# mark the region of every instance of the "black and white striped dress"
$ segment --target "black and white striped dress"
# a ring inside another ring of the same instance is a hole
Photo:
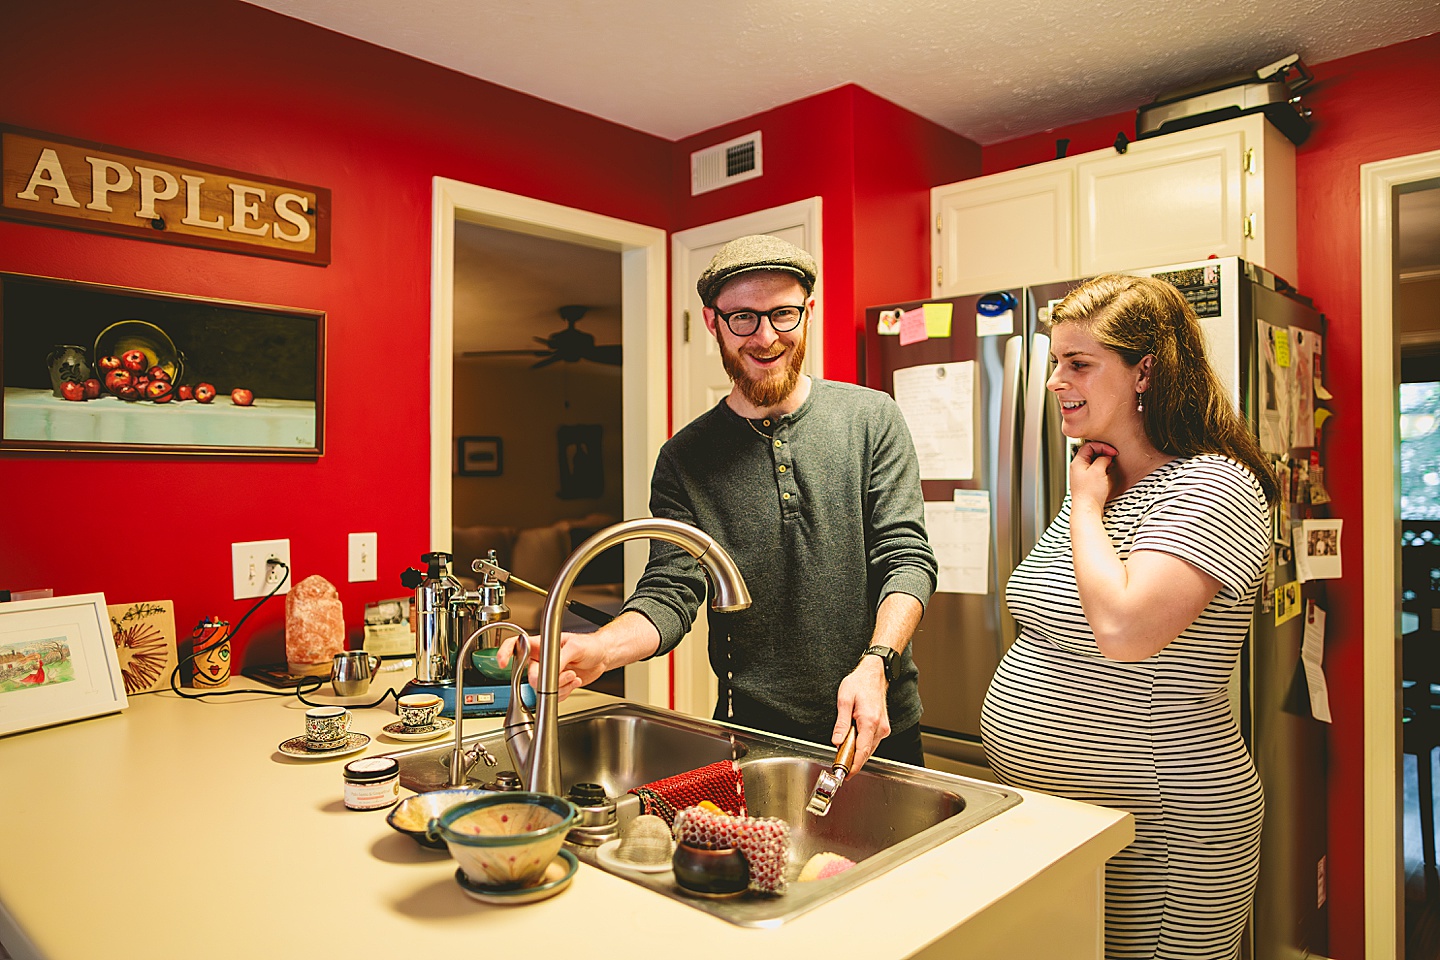
[[[1106,504],[1103,523],[1121,560],[1138,550],[1159,550],[1182,558],[1220,581],[1223,587],[1192,625],[1158,654],[1138,663],[1110,661],[1101,654],[1080,606],[1070,543],[1068,496],[1058,516],[1008,582],[1005,599],[1019,626],[1019,637],[1003,659],[990,685],[982,712],[982,738],[988,761],[1002,781],[1011,785],[1130,811],[1136,819],[1136,841],[1109,862],[1106,873],[1106,957],[1111,958],[1228,958],[1236,955],[1257,878],[1263,801],[1260,783],[1231,711],[1226,687],[1248,628],[1271,536],[1267,504],[1259,484],[1247,470],[1227,458],[1205,455],[1170,461]]]

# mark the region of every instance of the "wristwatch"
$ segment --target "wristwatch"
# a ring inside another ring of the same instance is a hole
[[[900,664],[899,652],[890,646],[880,645],[871,645],[862,654],[862,661],[865,656],[873,655],[878,657],[882,660],[884,673],[887,683],[893,683],[897,676]]]

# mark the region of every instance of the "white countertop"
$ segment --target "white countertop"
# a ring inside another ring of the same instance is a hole
[[[277,752],[278,744],[303,732],[304,705],[289,697],[238,696],[207,702],[183,700],[166,691],[132,697],[125,712],[0,738],[0,941],[17,960],[122,960],[126,958],[259,958],[458,957],[496,950],[550,958],[578,951],[589,960],[616,957],[736,958],[835,954],[834,933],[843,932],[846,955],[906,958],[982,912],[987,920],[1050,877],[1091,874],[1134,837],[1130,815],[1023,791],[1021,804],[774,930],[740,928],[583,863],[570,889],[549,900],[515,907],[473,902],[454,882],[455,861],[390,830],[383,810],[359,812],[343,807],[342,759],[294,760]],[[394,718],[393,700],[377,710],[356,710],[352,729],[375,736],[368,748],[345,759],[414,747],[379,735]],[[609,699],[583,690],[564,703],[568,713]],[[499,719],[467,720],[466,731],[496,728]],[[343,700],[315,693],[311,700],[355,704],[372,698]],[[230,689],[260,685],[236,676]]]

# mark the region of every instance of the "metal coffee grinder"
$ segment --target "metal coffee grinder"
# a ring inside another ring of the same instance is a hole
[[[463,717],[503,716],[511,701],[510,682],[487,679],[471,664],[457,664],[457,652],[474,631],[489,623],[508,620],[510,611],[504,600],[505,584],[487,573],[475,591],[469,591],[448,571],[452,554],[437,551],[422,555],[426,571],[408,567],[401,575],[401,584],[413,590],[416,615],[416,677],[401,689],[400,696],[426,692],[442,697],[442,715],[455,718],[455,681],[458,670],[464,674]],[[501,644],[511,633],[498,629],[487,636],[487,649]],[[526,683],[522,688],[522,699],[527,706],[533,706],[534,690]]]

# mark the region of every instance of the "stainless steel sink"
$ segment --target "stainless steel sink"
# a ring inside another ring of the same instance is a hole
[[[562,716],[559,725],[562,781],[567,786],[582,782],[600,783],[616,802],[620,831],[640,812],[638,799],[628,790],[722,760],[737,760],[744,780],[748,814],[783,819],[791,826],[791,881],[814,853],[830,851],[856,861],[856,866],[827,880],[789,883],[787,893],[778,897],[751,895],[721,900],[692,897],[676,885],[672,873],[610,872],[735,924],[760,927],[776,926],[961,833],[1020,802],[1020,795],[987,782],[875,759],[846,780],[823,818],[805,812],[817,775],[832,762],[834,749],[631,703],[619,703]],[[393,753],[401,763],[401,783],[421,793],[447,785],[451,741]],[[500,762],[497,767],[476,766],[471,775],[476,785],[489,781],[500,771],[512,770],[501,731],[466,737],[467,746],[480,743]],[[568,846],[584,862],[608,870],[588,844]]]

